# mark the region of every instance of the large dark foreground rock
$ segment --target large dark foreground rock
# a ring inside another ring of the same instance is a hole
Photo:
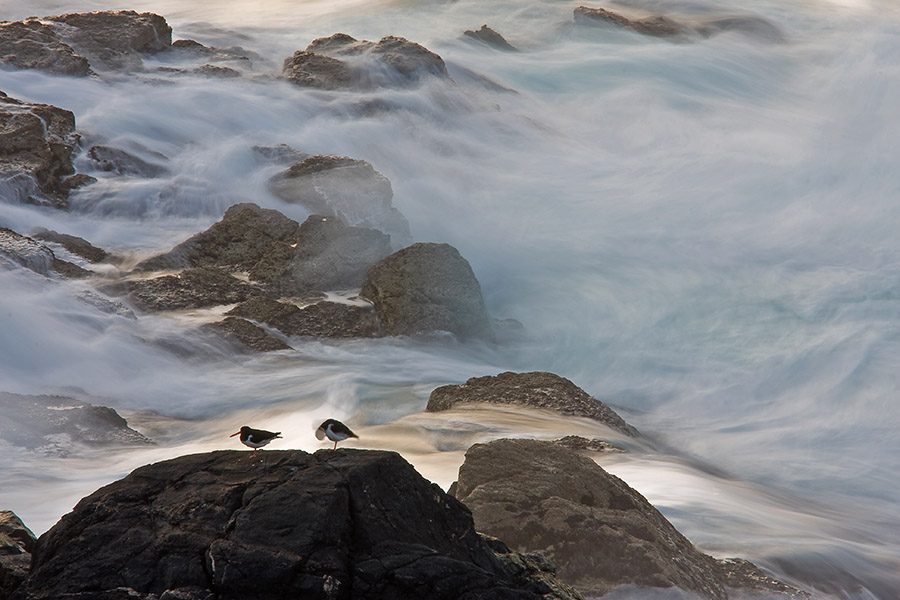
[[[30,565],[31,554],[36,540],[34,535],[12,511],[0,510],[0,598],[7,598],[21,583],[27,576]]]
[[[554,410],[566,415],[592,418],[630,436],[638,436],[639,432],[605,404],[591,396],[571,381],[556,374],[545,372],[531,372],[523,373],[505,372],[497,375],[471,378],[464,384],[440,386],[431,392],[426,410],[433,412],[448,410],[459,404],[474,403],[493,403],[521,405]]]
[[[766,576],[748,562],[737,559],[719,561],[699,551],[662,516],[643,496],[585,456],[554,443],[523,439],[505,439],[470,447],[460,471],[454,494],[471,509],[478,530],[502,539],[514,550],[543,552],[557,564],[559,577],[589,596],[603,595],[621,584],[660,588],[676,587],[704,598],[724,600],[731,590],[773,598],[804,598],[804,593]]]
[[[131,600],[216,598],[220,600],[337,599],[525,599],[578,597],[552,591],[545,576],[535,577],[497,553],[475,531],[467,508],[424,479],[395,452],[327,450],[311,455],[301,451],[267,451],[254,460],[248,452],[226,451],[186,456],[144,467],[87,497],[37,542],[30,577],[12,597],[17,600],[94,598]]]

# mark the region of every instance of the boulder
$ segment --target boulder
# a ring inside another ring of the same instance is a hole
[[[243,318],[228,316],[223,320],[203,325],[204,329],[220,334],[240,344],[243,348],[257,352],[266,352],[290,349],[291,347],[278,338],[271,335],[264,329]]]
[[[301,162],[310,157],[310,154],[296,149],[286,144],[278,144],[266,146],[256,145],[251,148],[259,159],[277,164],[284,164],[288,165]]]
[[[159,177],[168,173],[168,169],[163,165],[150,162],[123,150],[107,146],[97,145],[92,147],[87,151],[87,156],[94,166],[100,171],[111,172],[117,175],[151,178]],[[157,157],[164,161],[168,159],[159,154]]]
[[[513,46],[500,34],[485,24],[478,30],[468,30],[464,32],[465,36],[480,42],[495,49],[507,51],[517,51],[517,49]]]
[[[33,238],[47,242],[58,244],[73,254],[77,255],[92,263],[99,263],[108,260],[110,256],[106,251],[93,245],[83,238],[61,233],[43,228],[39,228],[32,235]]]
[[[24,267],[44,276],[58,275],[74,278],[90,276],[92,272],[84,269],[70,262],[57,258],[54,252],[49,248],[33,239],[6,228],[0,227],[0,268],[13,268]]]
[[[332,338],[346,338],[375,337],[381,334],[376,316],[371,306],[364,306],[328,301],[317,302],[301,308],[293,304],[260,297],[250,299],[225,314],[252,320],[274,328],[288,336],[308,336]]]
[[[0,510],[0,598],[7,598],[21,583],[27,576],[30,565],[31,555],[36,539],[34,535],[12,511]]]
[[[468,509],[421,476],[402,457],[392,452],[339,449],[308,454],[301,451],[263,451],[258,459],[243,451],[223,451],[185,456],[145,466],[88,496],[37,541],[30,576],[12,597],[16,600],[95,598],[144,600],[217,598],[221,600],[338,599],[526,600],[576,598],[575,594],[556,593],[544,580],[513,571],[476,532]]]
[[[14,99],[0,91],[0,197],[7,201],[46,205],[65,209],[68,205],[68,194],[71,187],[65,184],[66,178],[74,173],[72,157],[80,138],[75,132],[75,119],[72,112],[50,105],[29,103]]]
[[[287,202],[302,204],[315,214],[338,217],[349,225],[376,229],[389,234],[396,243],[405,244],[410,238],[409,224],[406,219],[391,203],[393,193],[390,182],[368,162],[343,156],[317,156],[308,157],[273,177],[269,183],[270,190],[277,196]]]
[[[554,410],[565,415],[590,418],[601,422],[616,430],[633,437],[641,435],[636,429],[627,423],[607,405],[591,396],[568,379],[549,372],[529,372],[523,373],[505,372],[497,375],[471,378],[464,384],[440,386],[431,393],[426,410],[434,412],[446,410],[463,403],[493,403],[523,405],[537,408]]]
[[[253,203],[241,203],[232,206],[226,211],[222,219],[203,232],[196,234],[167,253],[153,257],[136,265],[134,270],[143,271],[218,266],[241,270],[249,270],[271,249],[274,242],[285,240],[297,231],[299,224],[275,210],[264,209]]]
[[[400,37],[390,36],[384,37],[377,43],[365,40],[357,40],[346,34],[338,33],[329,37],[316,39],[304,50],[299,50],[284,61],[283,74],[286,79],[300,86],[331,90],[353,89],[364,90],[414,86],[427,76],[449,79],[449,74],[441,57],[420,45]]]
[[[91,74],[90,64],[86,58],[75,52],[73,48],[60,39],[53,26],[33,19],[21,22],[0,23],[0,63],[19,69],[35,69],[61,75],[84,76]]]
[[[371,301],[386,332],[391,335],[409,335],[434,331],[448,331],[464,339],[469,338],[493,339],[493,334],[478,282],[468,262],[450,244],[418,243],[401,250],[376,263],[368,270],[360,295]]]
[[[715,560],[695,549],[643,496],[585,456],[552,443],[525,439],[504,439],[471,447],[459,472],[455,495],[471,509],[477,530],[498,537],[519,552],[543,552],[557,565],[559,577],[588,596],[600,596],[621,585],[680,588],[705,598],[724,600],[726,595]]]
[[[0,414],[0,438],[16,447],[56,454],[67,454],[71,445],[78,444],[98,446],[128,446],[152,444],[151,440],[129,427],[126,421],[111,408],[94,405],[68,397],[22,395],[0,392],[0,403],[4,407]]]
[[[390,236],[373,229],[348,226],[339,219],[320,215],[311,215],[299,228],[294,235],[273,245],[271,249],[249,272],[250,278],[255,281],[266,284],[273,293],[296,296],[315,291],[344,290],[360,287],[368,267],[391,253]]]
[[[124,287],[130,301],[138,308],[148,311],[156,311],[204,308],[241,302],[262,293],[260,289],[236,278],[223,269],[215,267],[199,267],[184,270],[177,274],[148,279],[138,279],[127,281]],[[116,284],[108,287],[110,292],[120,291],[121,286]]]

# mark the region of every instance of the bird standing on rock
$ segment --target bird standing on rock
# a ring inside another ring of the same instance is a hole
[[[357,439],[360,437],[350,430],[346,425],[339,421],[334,419],[326,419],[317,429],[315,433],[317,439],[321,440],[326,437],[330,440],[334,442],[333,450],[336,450],[337,443],[352,437]]]
[[[255,458],[257,450],[261,447],[266,445],[274,439],[281,438],[279,431],[274,433],[269,431],[250,428],[249,426],[242,426],[240,430],[228,437],[240,436],[240,441],[245,445],[254,449],[253,456]]]

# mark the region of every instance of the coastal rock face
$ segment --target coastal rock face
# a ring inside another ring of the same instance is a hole
[[[475,531],[468,509],[425,479],[396,453],[379,451],[323,450],[311,455],[301,451],[265,451],[254,460],[248,452],[228,451],[191,455],[148,465],[86,497],[37,542],[30,576],[12,597],[16,600],[58,599],[91,596],[110,600],[171,598],[196,599],[215,597],[222,600],[335,599],[501,599],[576,598],[553,591],[545,582],[509,568]]]
[[[304,50],[298,51],[284,61],[283,74],[286,79],[301,86],[332,90],[350,89],[365,90],[383,87],[406,87],[414,85],[427,76],[449,79],[446,66],[440,56],[415,43],[399,37],[392,36],[384,37],[377,43],[364,40],[358,40],[346,34],[338,33],[329,37],[316,39]]]
[[[28,103],[11,98],[0,91],[0,197],[7,201],[47,205],[59,208],[66,208],[70,186],[66,184],[66,178],[75,172],[72,162],[72,156],[78,144],[79,137],[75,132],[75,119],[72,112],[49,105]]]
[[[89,61],[60,39],[52,25],[35,20],[29,20],[22,22],[0,23],[0,63],[19,69],[36,69],[55,74],[78,76],[86,76],[91,73]]]
[[[196,234],[167,253],[153,257],[136,265],[135,270],[144,271],[217,266],[240,270],[247,270],[254,266],[271,248],[274,242],[284,240],[296,232],[299,226],[297,222],[274,210],[264,209],[253,203],[242,203],[231,206],[225,213],[222,220],[214,224],[206,231]]]
[[[0,392],[0,405],[4,406],[0,414],[0,438],[14,446],[56,454],[65,454],[67,445],[79,444],[109,446],[114,445],[141,445],[153,443],[149,439],[129,427],[126,421],[111,408],[96,406],[71,398],[59,396],[31,396]]]
[[[316,214],[339,217],[348,225],[376,229],[388,234],[397,242],[405,243],[410,237],[408,221],[391,204],[393,193],[390,182],[368,162],[341,156],[316,156],[309,157],[272,178],[269,184],[270,190],[284,201],[302,204]]]
[[[92,273],[68,261],[57,258],[51,249],[29,237],[17,233],[9,229],[0,227],[0,268],[11,268],[24,267],[44,276],[59,275],[66,277],[84,277]]]
[[[592,418],[630,436],[639,436],[638,431],[602,402],[592,397],[569,380],[553,373],[543,372],[533,372],[521,373],[505,372],[495,376],[470,378],[465,384],[440,386],[431,393],[426,410],[433,412],[448,410],[461,403],[494,403],[524,405],[536,408],[551,409],[566,415]]]
[[[378,322],[372,307],[327,301],[317,302],[301,308],[296,305],[260,297],[248,300],[229,311],[228,315],[252,320],[274,328],[289,336],[311,336],[333,338],[347,338],[374,337],[380,334]]]
[[[727,595],[718,575],[715,560],[699,552],[642,496],[618,478],[609,474],[590,459],[570,450],[551,443],[524,439],[506,439],[470,447],[460,471],[455,495],[471,509],[477,530],[502,539],[514,550],[543,552],[557,565],[559,577],[586,595],[602,595],[619,585],[629,584],[652,587],[677,587],[711,599],[724,600]]]
[[[34,535],[12,511],[0,510],[0,598],[7,598],[21,583],[27,576],[30,565],[31,555],[36,539]]]
[[[492,339],[493,334],[478,282],[468,262],[450,244],[418,243],[392,254],[371,267],[362,286],[360,295],[372,301],[382,325],[390,335],[407,335],[435,331],[448,331],[462,338]]]
[[[294,235],[273,245],[271,250],[249,271],[250,278],[268,286],[272,292],[287,295],[302,295],[314,291],[322,291],[352,289],[360,286],[370,265],[391,253],[390,236],[373,229],[348,226],[339,219],[320,215],[311,215],[299,228]]]

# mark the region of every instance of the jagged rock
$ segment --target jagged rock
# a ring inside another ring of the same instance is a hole
[[[138,13],[134,11],[100,11],[87,13],[74,13],[45,18],[48,23],[55,24],[56,33],[80,54],[86,57],[94,69],[121,69],[140,70],[142,66],[141,55],[158,53],[171,47],[171,28],[161,16],[150,13]]]
[[[86,76],[92,73],[87,58],[76,53],[74,49],[59,38],[53,26],[33,19],[22,22],[0,23],[0,63],[22,69],[36,69],[56,74],[79,76]]]
[[[271,290],[287,295],[302,295],[314,291],[353,289],[360,285],[369,266],[388,255],[391,250],[389,236],[373,229],[348,226],[337,218],[311,215],[300,227],[293,236],[274,244],[271,250],[248,272],[251,279],[268,285]]]
[[[0,392],[0,402],[4,408],[0,413],[0,437],[12,445],[32,450],[65,454],[68,450],[67,446],[73,444],[104,445],[143,445],[152,443],[149,439],[129,427],[126,421],[111,408],[96,406],[71,398],[59,396],[30,396]]]
[[[99,145],[89,148],[87,155],[97,169],[108,172],[112,172],[118,175],[134,176],[150,178],[159,177],[168,173],[168,169],[164,166],[152,163],[121,149]]]
[[[471,509],[477,530],[498,537],[519,552],[543,552],[557,565],[559,577],[589,596],[600,596],[620,585],[680,588],[710,599],[724,600],[726,595],[715,560],[695,549],[643,496],[585,456],[552,443],[523,439],[504,439],[471,447],[460,470],[455,495]]]
[[[316,155],[296,163],[270,180],[269,187],[274,194],[285,201],[302,204],[315,214],[340,217],[348,225],[377,229],[392,236],[395,243],[404,244],[410,239],[409,225],[405,217],[391,205],[393,194],[390,182],[368,162],[347,157]]]
[[[657,37],[677,37],[685,35],[686,30],[680,23],[663,16],[656,16],[638,19],[631,19],[620,14],[601,8],[593,8],[581,6],[573,10],[576,23],[585,23],[589,24],[598,23],[610,24],[620,27],[631,29],[637,33]]]
[[[432,391],[426,409],[434,412],[452,409],[456,404],[469,403],[496,403],[521,405],[554,410],[566,415],[592,418],[628,435],[635,437],[640,435],[638,431],[602,402],[592,397],[568,379],[549,372],[529,372],[523,373],[505,372],[497,375],[471,378],[464,384],[441,386]]]
[[[296,305],[260,297],[251,299],[237,306],[226,314],[253,320],[274,328],[288,336],[309,336],[333,338],[377,337],[381,332],[373,309],[369,306],[360,306],[328,301],[317,302],[301,308]]]
[[[147,279],[132,280],[125,283],[125,289],[131,302],[141,310],[156,311],[210,307],[241,302],[262,293],[257,287],[237,279],[221,268],[213,267],[198,267],[183,270],[179,274]],[[107,288],[112,292],[119,291],[120,285],[114,285]]]
[[[35,536],[12,511],[0,510],[0,598],[7,598],[21,583],[27,576],[30,565],[31,555],[36,540]]]
[[[30,576],[12,597],[16,600],[69,599],[88,596],[113,600],[211,597],[227,600],[334,599],[528,600],[577,598],[557,592],[537,578],[522,584],[528,573],[512,572],[475,531],[468,509],[425,479],[395,452],[342,450],[322,450],[313,455],[300,451],[264,451],[261,458],[251,459],[249,452],[227,451],[191,455],[148,465],[88,496],[37,541]]]
[[[811,594],[788,585],[766,574],[754,564],[746,560],[737,558],[718,559],[717,564],[725,585],[729,592],[729,598],[736,596],[744,600],[771,600],[775,599],[796,600],[808,600],[812,598]]]
[[[219,333],[230,339],[235,340],[248,349],[259,352],[265,352],[289,349],[291,348],[281,340],[269,334],[262,328],[243,318],[228,316],[224,320],[204,325],[206,329]]]
[[[252,203],[242,203],[231,206],[225,213],[223,219],[204,231],[193,236],[167,253],[145,260],[135,266],[135,270],[145,271],[194,267],[219,266],[242,270],[250,269],[270,250],[274,242],[285,240],[297,231],[299,224],[275,210],[263,209]]]
[[[624,451],[614,446],[607,441],[599,438],[589,439],[580,436],[570,435],[553,441],[553,443],[572,450],[579,451],[614,453],[620,453]]]
[[[376,43],[364,40],[360,41],[346,34],[338,33],[332,36],[315,40],[304,50],[299,50],[284,61],[283,74],[290,81],[302,86],[331,90],[346,89],[374,89],[380,87],[405,87],[416,84],[424,77],[433,76],[449,79],[446,66],[440,56],[415,43],[399,37],[387,36]]]
[[[264,160],[280,164],[291,164],[301,162],[310,157],[310,154],[300,151],[286,144],[279,144],[270,146],[253,146],[252,149],[258,156]]]
[[[76,278],[89,276],[93,273],[70,262],[57,258],[51,249],[29,237],[17,233],[9,229],[0,227],[0,268],[11,268],[24,267],[45,276],[49,276],[53,273],[67,277]]]
[[[485,24],[478,30],[468,30],[464,32],[465,36],[483,43],[494,48],[507,51],[517,51],[517,49],[513,46],[500,34]]]
[[[368,271],[360,295],[372,301],[382,325],[390,335],[407,335],[435,331],[448,331],[462,338],[492,339],[493,334],[478,282],[468,262],[449,244],[417,243],[393,254],[373,265]]]
[[[72,155],[78,144],[79,137],[75,132],[75,119],[72,112],[50,105],[29,103],[14,99],[0,91],[0,196],[7,201],[49,205],[59,208],[67,208],[69,187],[64,182],[66,177],[73,174]]]
[[[92,263],[99,263],[108,260],[109,254],[104,250],[93,245],[83,238],[66,234],[59,233],[55,231],[44,228],[39,228],[32,235],[33,238],[48,242],[59,244],[68,251],[79,256]]]

